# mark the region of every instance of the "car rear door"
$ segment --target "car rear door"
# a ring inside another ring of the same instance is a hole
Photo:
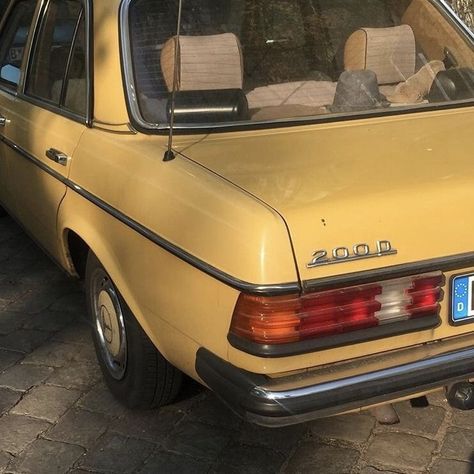
[[[57,252],[56,217],[58,208],[67,188],[67,178],[76,146],[90,119],[88,67],[88,20],[89,12],[85,1],[79,0],[50,0],[43,2],[36,23],[36,30],[31,42],[28,61],[23,60],[24,68],[20,77],[18,94],[9,96],[5,101],[0,102],[0,114],[7,120],[3,130],[4,142],[7,146],[8,178],[6,186],[13,199],[13,212],[25,227],[54,258]]]
[[[12,211],[14,206],[11,192],[13,188],[10,184],[9,173],[9,162],[11,158],[11,150],[6,144],[6,135],[9,124],[4,112],[13,107],[20,84],[20,77],[28,38],[31,31],[36,8],[37,0],[22,0],[14,3],[7,13],[5,13],[7,5],[5,1],[0,5],[5,16],[0,23],[1,28],[0,33],[0,204]]]

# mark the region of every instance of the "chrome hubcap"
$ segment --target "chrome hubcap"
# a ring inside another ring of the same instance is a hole
[[[92,287],[94,318],[94,327],[97,334],[100,348],[104,361],[112,377],[117,380],[121,380],[125,374],[127,361],[127,346],[126,333],[123,315],[119,299],[112,283],[109,278],[103,270],[97,270],[93,278]]]

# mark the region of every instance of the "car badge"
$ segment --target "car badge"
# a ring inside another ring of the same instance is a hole
[[[326,250],[318,250],[313,253],[311,261],[307,264],[307,268],[313,268],[321,266],[343,263],[351,261],[379,257],[383,257],[391,255],[395,255],[399,252],[391,246],[391,242],[387,240],[380,240],[376,242],[376,249],[373,250],[368,244],[362,243],[353,245],[352,250],[347,247],[336,247],[330,252]]]

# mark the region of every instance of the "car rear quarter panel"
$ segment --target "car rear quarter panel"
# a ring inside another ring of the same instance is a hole
[[[164,137],[109,133],[103,130],[92,129],[86,131],[74,156],[70,177],[71,181],[153,232],[199,259],[240,280],[256,284],[285,283],[298,281],[288,232],[283,220],[277,213],[253,197],[199,165],[179,156],[173,162],[163,163]],[[234,306],[239,292],[180,259],[149,240],[75,191],[73,186],[67,193],[59,212],[59,231],[63,239],[63,247],[67,250],[67,231],[72,230],[85,241],[103,264],[142,326],[159,348],[171,362],[192,375],[196,348],[203,346],[226,359],[228,347],[227,335]]]

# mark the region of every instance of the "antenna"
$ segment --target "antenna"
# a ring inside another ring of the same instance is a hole
[[[175,47],[174,70],[173,85],[171,99],[170,124],[168,142],[168,146],[167,150],[164,155],[163,161],[167,162],[171,161],[175,158],[175,154],[172,149],[173,143],[173,133],[175,118],[175,98],[176,90],[178,86],[178,73],[179,69],[180,45],[181,20],[182,16],[182,6],[183,0],[179,0],[178,5],[177,32],[176,31]]]

